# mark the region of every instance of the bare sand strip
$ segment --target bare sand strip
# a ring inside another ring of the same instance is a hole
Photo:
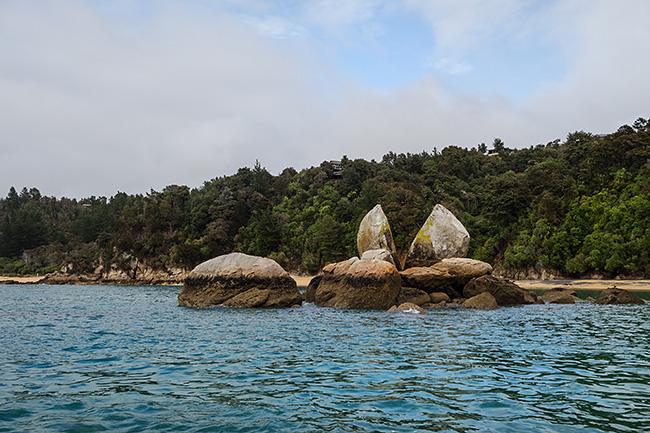
[[[615,286],[618,288],[630,291],[650,291],[650,280],[522,280],[514,282],[521,287],[530,290],[548,290],[557,287],[563,287],[570,288],[574,290],[603,290]]]
[[[24,284],[32,284],[39,283],[42,279],[43,281],[44,276],[25,276],[21,277],[17,276],[16,277],[4,276],[0,276],[0,283],[8,281],[13,281]]]
[[[301,276],[291,275],[292,277],[296,282],[299,287],[307,287],[309,283],[313,277],[311,276]]]

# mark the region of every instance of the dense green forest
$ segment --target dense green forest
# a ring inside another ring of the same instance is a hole
[[[253,168],[242,168],[234,175],[216,178],[195,189],[174,185],[142,195],[119,193],[110,198],[92,197],[80,200],[42,196],[36,188],[11,189],[5,199],[0,200],[0,272],[7,274],[47,273],[64,267],[78,273],[112,268],[130,271],[136,262],[155,269],[190,268],[211,257],[235,251],[270,257],[293,272],[315,272],[326,263],[356,255],[356,233],[360,220],[375,204],[380,203],[389,219],[397,247],[403,255],[434,205],[441,202],[463,222],[472,236],[469,256],[489,262],[503,270],[547,268],[568,276],[592,275],[638,277],[650,277],[650,121],[640,118],[631,126],[625,125],[609,135],[596,135],[582,131],[569,134],[564,143],[559,140],[518,150],[508,148],[500,139],[468,149],[454,146],[417,154],[386,154],[381,161],[351,160],[343,156],[339,166],[331,161],[299,172],[289,167],[275,177],[258,164]]]

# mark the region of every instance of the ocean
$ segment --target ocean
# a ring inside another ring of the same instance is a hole
[[[359,310],[335,310],[306,304],[301,308],[275,310],[178,307],[176,298],[181,287],[0,285],[0,432],[142,432],[632,432],[650,431],[650,306],[600,306],[585,302],[572,305],[537,305],[502,308],[493,312],[453,309],[433,310],[426,316]]]

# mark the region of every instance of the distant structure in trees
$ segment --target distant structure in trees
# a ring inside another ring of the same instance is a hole
[[[342,174],[341,161],[335,161],[333,160],[329,162],[332,164],[333,172],[333,176],[336,177],[341,177]]]

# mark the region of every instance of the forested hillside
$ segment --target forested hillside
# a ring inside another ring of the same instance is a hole
[[[79,273],[113,268],[135,273],[136,264],[161,269],[180,267],[188,269],[209,258],[234,251],[271,257],[293,272],[315,272],[326,263],[356,255],[356,232],[362,216],[379,202],[388,216],[397,247],[403,254],[435,204],[442,203],[464,223],[471,236],[470,257],[487,261],[506,272],[545,268],[570,276],[592,275],[638,277],[650,277],[650,122],[640,118],[631,126],[625,125],[612,134],[599,136],[584,132],[570,133],[564,142],[558,141],[519,150],[510,149],[500,140],[468,149],[453,146],[418,154],[386,154],[380,162],[342,158],[339,167],[331,161],[299,172],[289,167],[275,177],[258,164],[253,168],[241,168],[236,174],[207,181],[198,189],[174,185],[142,195],[119,193],[110,198],[94,197],[80,200],[42,196],[36,188],[10,191],[0,202],[0,272],[7,274],[45,273],[63,268]]]

